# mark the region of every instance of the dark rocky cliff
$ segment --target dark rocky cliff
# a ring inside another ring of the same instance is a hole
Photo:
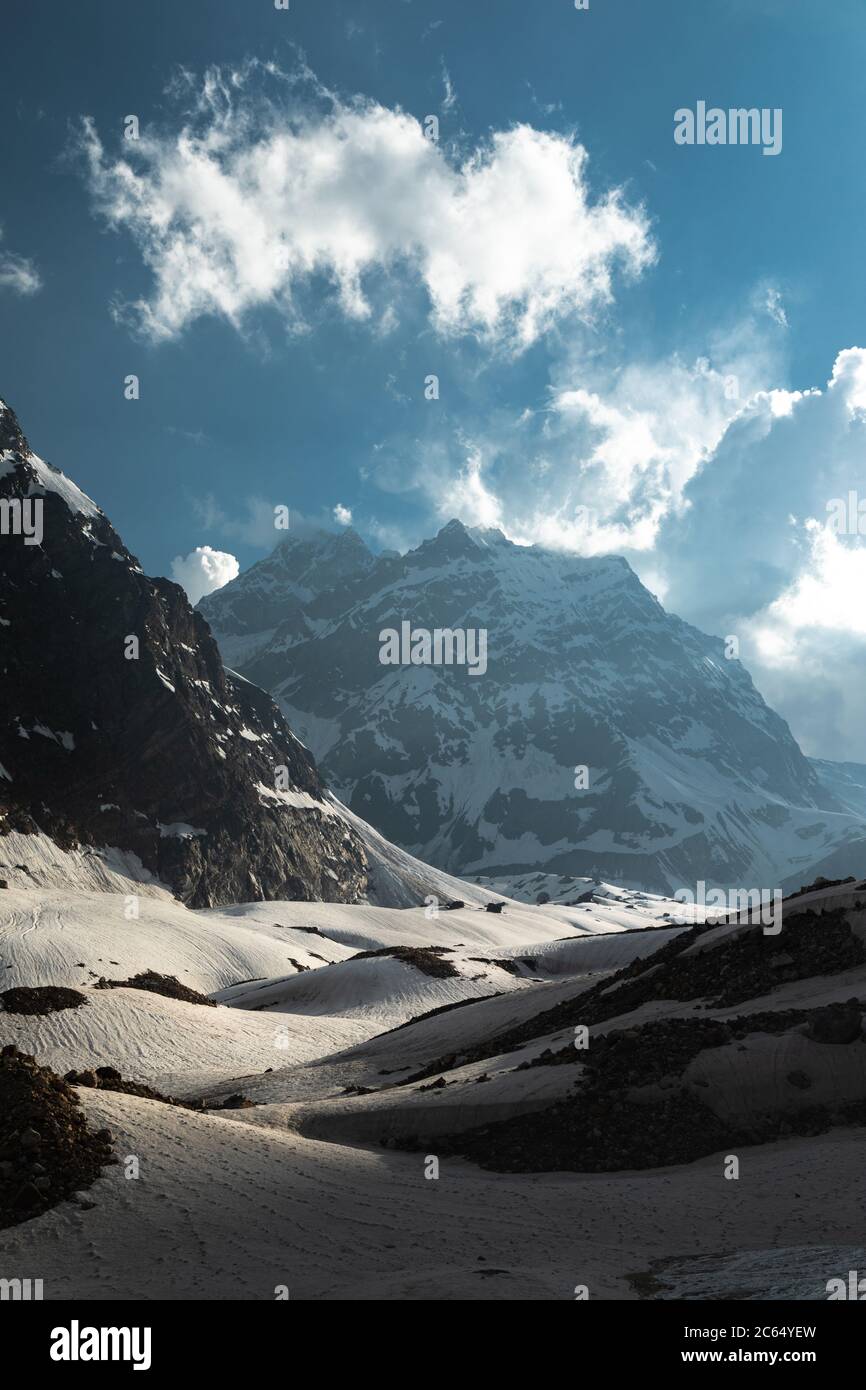
[[[207,624],[176,584],[146,577],[102,512],[63,475],[32,453],[12,411],[0,402],[0,765],[0,830],[43,831],[62,844],[114,846],[133,852],[184,901],[195,907],[264,898],[355,901],[366,887],[364,850],[356,836],[332,810],[313,760],[265,692],[225,670]],[[41,541],[20,534],[18,504],[42,502]],[[132,637],[138,639],[138,659],[128,659]]]

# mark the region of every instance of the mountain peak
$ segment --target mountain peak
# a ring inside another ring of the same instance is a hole
[[[357,530],[352,525],[339,529],[335,536],[336,544],[342,548],[361,551],[370,554],[369,548]]]
[[[329,529],[323,526],[305,525],[294,530],[290,530],[281,538],[272,554],[282,551],[287,553],[303,551],[309,553],[325,551],[334,552],[372,554],[361,536],[353,526],[336,529]]]
[[[219,629],[223,640],[223,654],[229,665],[234,666],[246,659],[255,645],[245,640],[233,645],[225,639],[253,632],[271,632],[288,622],[296,628],[304,623],[300,616],[301,605],[311,602],[314,597],[365,575],[377,562],[357,530],[351,527],[334,530],[307,525],[287,533],[271,552],[222,588],[204,597],[197,606],[210,623]]]
[[[6,402],[0,399],[0,452],[15,452],[26,456],[30,451],[29,446],[14,412]]]
[[[462,555],[476,554],[484,548],[484,544],[479,538],[476,528],[469,528],[461,521],[455,518],[444,525],[434,537],[421,543],[416,552],[425,556],[433,555],[439,559],[448,560],[457,558]]]
[[[12,495],[32,497],[53,494],[60,498],[70,513],[87,521],[102,515],[98,506],[55,466],[45,461],[33,452],[13,410],[0,399],[0,480],[4,480],[4,490]]]

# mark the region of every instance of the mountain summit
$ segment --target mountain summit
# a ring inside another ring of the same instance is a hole
[[[206,624],[174,582],[146,577],[101,510],[62,474],[32,453],[12,411],[0,402],[0,851],[7,831],[44,832],[62,846],[112,847],[135,854],[143,867],[193,907],[273,897],[354,902],[366,888],[366,856],[356,833],[334,812],[313,760],[265,693],[226,669]],[[30,537],[20,530],[26,504],[40,522]]]
[[[405,556],[373,557],[357,545],[352,563],[327,573],[335,538],[314,537],[280,549],[201,603],[223,651],[251,679],[268,688],[315,755],[338,795],[390,839],[424,860],[463,876],[507,875],[538,868],[562,875],[598,875],[665,892],[702,880],[724,886],[773,886],[862,837],[862,816],[837,796],[802,753],[784,721],[766,705],[740,662],[726,659],[724,644],[665,611],[621,557],[584,558],[511,543],[499,531],[470,528],[455,520]],[[486,630],[487,668],[483,676],[454,664],[381,664],[380,632],[414,629]],[[267,584],[267,606],[254,601]]]
[[[217,603],[211,594],[200,600],[199,609],[208,620],[212,612],[219,615],[223,658],[229,666],[241,666],[250,650],[248,635],[254,633],[253,647],[261,645],[263,633],[275,634],[279,627],[285,635],[306,633],[304,613],[311,602],[338,584],[361,578],[374,566],[374,557],[356,531],[351,527],[336,533],[314,528],[298,534],[288,534],[269,555],[246,574],[244,585],[229,586]]]

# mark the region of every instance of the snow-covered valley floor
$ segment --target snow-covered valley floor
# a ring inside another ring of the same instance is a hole
[[[2,1273],[42,1276],[46,1298],[123,1299],[273,1299],[280,1284],[301,1300],[571,1300],[577,1285],[588,1285],[591,1298],[634,1298],[628,1274],[645,1272],[656,1259],[771,1247],[849,1244],[863,1224],[863,1135],[848,1134],[762,1148],[751,1155],[749,1177],[733,1195],[714,1157],[674,1170],[638,1174],[510,1176],[487,1173],[462,1162],[444,1165],[438,1181],[425,1180],[423,1155],[396,1154],[312,1140],[223,1118],[170,1109],[155,1102],[97,1092],[84,1097],[89,1120],[113,1129],[118,1154],[139,1156],[141,1179],[125,1181],[122,1166],[114,1168],[89,1191],[97,1206],[85,1212],[65,1203],[37,1220],[0,1234]],[[815,1261],[816,1290],[837,1270]]]
[[[647,895],[600,891],[595,902],[533,906],[506,899],[500,914],[478,899],[450,912],[276,901],[194,913],[160,892],[138,897],[138,918],[124,915],[135,886],[120,866],[110,884],[35,882],[0,890],[0,990],[51,985],[79,990],[86,1003],[44,1015],[0,1011],[0,1044],[11,1044],[60,1073],[108,1066],[167,1095],[218,1105],[231,1094],[248,1098],[250,1109],[199,1111],[85,1086],[77,1090],[91,1128],[109,1127],[120,1163],[104,1170],[81,1205],[68,1201],[0,1233],[0,1277],[41,1277],[47,1299],[274,1299],[282,1287],[300,1300],[571,1300],[580,1285],[594,1298],[640,1298],[660,1268],[702,1258],[700,1287],[720,1288],[732,1253],[753,1252],[756,1266],[796,1247],[799,1297],[822,1297],[832,1250],[863,1243],[866,1129],[851,1126],[738,1149],[742,1178],[726,1181],[723,1151],[687,1163],[617,1172],[494,1172],[436,1148],[439,1137],[543,1111],[574,1093],[580,1065],[528,1065],[571,1045],[572,1027],[557,1022],[556,1008],[597,992],[615,972],[671,945],[688,929],[670,924],[671,904]],[[691,1062],[693,1085],[714,1088],[719,1112],[773,1108],[794,1069],[810,1072],[815,1098],[833,1104],[861,1096],[864,1048],[820,1045],[806,1036],[757,1032],[734,1046],[709,1048]],[[816,978],[788,980],[734,1008],[712,1007],[719,1020],[863,998],[866,966],[849,962]],[[704,1015],[711,1006],[662,996],[597,1025],[597,1033]],[[99,988],[99,978],[125,981],[145,970],[172,977],[217,1002],[214,1008],[130,987]],[[737,930],[723,927],[702,939],[710,950]],[[552,1023],[524,1038],[521,1030],[552,1011]],[[408,1132],[419,1140],[414,1152],[393,1146]]]

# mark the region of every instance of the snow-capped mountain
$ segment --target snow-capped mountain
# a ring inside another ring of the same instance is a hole
[[[374,566],[374,558],[358,534],[352,528],[334,534],[313,530],[307,534],[287,536],[268,557],[247,572],[241,585],[231,585],[223,591],[217,609],[221,632],[220,646],[226,665],[237,668],[279,630],[283,641],[293,636],[304,638],[310,634],[305,612],[313,598],[320,599],[341,584],[361,577]],[[210,595],[198,605],[207,618],[211,614]],[[329,612],[326,600],[322,612]],[[335,609],[330,616],[340,616]]]
[[[342,799],[393,842],[452,873],[490,878],[543,870],[550,874],[601,876],[664,893],[703,879],[710,884],[772,887],[833,855],[857,859],[864,835],[863,809],[841,796],[803,755],[784,721],[766,705],[740,662],[726,659],[724,644],[665,611],[621,557],[581,558],[513,544],[496,530],[469,529],[456,520],[407,555],[372,556],[354,531],[294,538],[200,605],[225,653],[252,680],[270,690]],[[410,628],[486,630],[487,660],[484,674],[459,665],[384,665],[380,660],[380,633]]]
[[[0,402],[0,847],[7,832],[44,833],[61,846],[115,847],[139,858],[143,877],[156,876],[193,907],[274,897],[355,901],[366,889],[366,856],[359,836],[334,809],[311,756],[295,737],[267,694],[225,669],[206,624],[178,586],[164,579],[148,579],[99,508],[66,477],[32,453],[12,411]]]

